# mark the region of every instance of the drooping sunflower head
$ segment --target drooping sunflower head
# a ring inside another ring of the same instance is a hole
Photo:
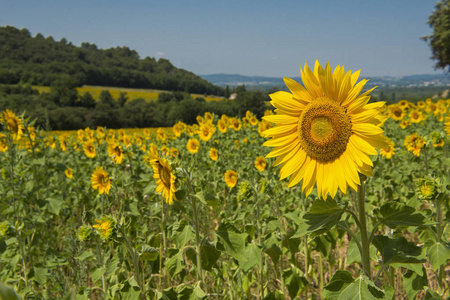
[[[211,160],[216,161],[217,161],[218,157],[219,157],[218,150],[216,148],[212,147],[211,149],[210,147],[209,155],[211,159]]]
[[[302,85],[289,78],[283,78],[291,93],[280,91],[270,95],[276,114],[262,117],[266,120],[276,124],[276,126],[263,132],[266,137],[273,137],[263,145],[276,148],[266,157],[278,157],[273,165],[282,165],[280,173],[281,180],[291,175],[288,187],[294,186],[302,180],[302,189],[308,195],[317,183],[318,194],[325,199],[329,193],[333,198],[339,188],[345,195],[349,186],[356,191],[360,184],[359,173],[371,176],[373,163],[369,156],[378,154],[375,148],[386,148],[385,138],[381,135],[384,131],[379,127],[385,119],[380,109],[385,102],[368,103],[370,99],[369,94],[373,89],[360,94],[367,80],[362,80],[357,83],[359,71],[352,74],[351,71],[345,72],[344,67],[338,66],[332,71],[329,63],[323,69],[317,61],[313,73],[306,64],[304,70],[301,69]]]
[[[186,146],[188,151],[192,154],[193,154],[197,153],[199,149],[199,145],[200,145],[198,140],[196,139],[189,139],[187,144]]]
[[[227,170],[224,175],[224,179],[226,184],[229,188],[232,188],[236,186],[238,180],[238,176],[236,172],[232,170]]]
[[[19,117],[15,115],[15,113],[8,109],[6,109],[0,116],[0,120],[6,128],[7,130],[11,132],[13,139],[17,141],[18,140],[22,137],[24,128],[22,119]]]
[[[151,165],[153,169],[154,174],[153,176],[156,181],[157,186],[156,191],[157,193],[161,193],[169,205],[172,205],[174,200],[177,200],[175,194],[177,190],[175,184],[176,177],[173,173],[170,165],[166,159],[161,158],[155,155],[151,161]]]
[[[260,172],[264,171],[266,169],[267,163],[264,157],[260,156],[258,156],[255,160],[254,164],[256,169]]]
[[[97,167],[94,171],[91,177],[91,184],[93,188],[99,191],[99,195],[104,193],[109,194],[112,185],[107,173],[103,168],[104,167]]]

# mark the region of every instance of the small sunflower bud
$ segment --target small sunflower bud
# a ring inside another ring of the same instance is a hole
[[[11,234],[11,227],[8,222],[4,221],[0,223],[0,236],[6,237],[7,236],[10,234]]]
[[[419,197],[420,198],[424,200],[431,200],[435,198],[438,193],[439,183],[436,179],[425,178],[421,178],[416,181],[416,187],[417,187],[416,191]]]
[[[85,225],[83,225],[79,227],[77,233],[77,237],[79,241],[84,242],[88,241],[90,239],[92,232],[93,231],[91,226]]]

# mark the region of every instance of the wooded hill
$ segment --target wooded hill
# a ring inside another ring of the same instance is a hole
[[[59,41],[55,41],[51,36],[45,37],[39,33],[33,38],[27,29],[20,29],[10,26],[0,27],[0,83],[7,84],[15,84],[19,83],[46,86],[54,85],[58,81],[69,82],[73,86],[91,85],[154,89],[213,95],[223,95],[225,90],[212,84],[191,72],[174,67],[169,60],[161,58],[157,60],[150,57],[140,58],[137,52],[126,47],[119,47],[107,49],[99,49],[95,44],[87,43],[82,43],[80,47],[74,45],[63,38]]]

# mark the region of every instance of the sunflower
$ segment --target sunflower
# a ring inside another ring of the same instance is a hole
[[[209,122],[205,122],[200,125],[200,127],[198,133],[201,140],[206,142],[210,140],[215,132],[216,130],[215,126],[211,123]]]
[[[109,145],[107,147],[108,155],[116,164],[120,164],[123,162],[124,154],[122,147],[117,143],[117,142],[113,141],[107,144]]]
[[[6,109],[0,117],[0,120],[12,134],[12,136],[14,140],[18,140],[22,137],[24,128],[23,123],[21,118],[15,115],[15,113],[8,109]]]
[[[204,121],[207,122],[213,122],[214,118],[214,116],[209,112],[205,112],[204,117]]]
[[[450,136],[450,116],[448,116],[445,118],[444,129],[444,130],[448,133],[446,134]]]
[[[94,158],[96,155],[96,149],[94,145],[91,141],[88,141],[83,144],[83,150],[85,154],[88,158]]]
[[[283,164],[280,173],[280,180],[291,175],[288,186],[292,187],[302,181],[302,189],[308,196],[317,182],[318,195],[326,199],[328,193],[334,198],[338,188],[345,194],[349,186],[356,191],[361,182],[358,173],[370,176],[372,172],[372,162],[369,156],[378,154],[375,148],[386,148],[386,139],[382,136],[383,130],[378,126],[384,119],[379,108],[383,106],[385,102],[379,102],[368,104],[370,98],[369,94],[374,88],[359,95],[367,80],[356,83],[359,76],[359,70],[351,75],[351,71],[345,72],[344,67],[339,66],[333,71],[328,63],[324,70],[316,60],[314,74],[305,63],[305,69],[300,71],[304,87],[290,78],[284,78],[285,83],[292,93],[280,91],[270,95],[272,104],[276,109],[276,114],[262,118],[278,125],[265,131],[264,135],[272,138],[263,145],[276,148],[265,157],[278,157],[273,165]]]
[[[212,159],[210,160],[217,161],[218,157],[219,157],[218,152],[218,150],[217,149],[212,147],[211,149],[210,147],[209,156]]]
[[[5,138],[5,135],[1,133],[0,134],[0,152],[5,152],[7,151],[9,147],[8,148],[8,144]]]
[[[180,121],[173,125],[172,130],[175,136],[176,137],[180,137],[183,132],[184,132],[186,128],[186,124]]]
[[[65,170],[65,174],[67,178],[72,179],[73,177],[73,169],[69,168]]]
[[[434,148],[442,148],[444,146],[445,142],[444,140],[438,132],[432,132],[430,136],[432,144]]]
[[[226,184],[229,188],[232,188],[236,186],[238,180],[238,176],[236,172],[232,170],[227,170],[224,175],[224,179]]]
[[[412,133],[405,138],[404,144],[409,152],[412,152],[415,156],[419,157],[420,155],[421,150],[425,145],[425,140],[416,133]]]
[[[232,117],[234,118],[229,118],[229,127],[236,131],[238,131],[242,128],[242,124],[240,120],[236,118]]]
[[[422,112],[423,111],[417,110],[412,110],[408,115],[412,123],[419,123],[423,121],[424,120],[424,116]]]
[[[153,178],[157,180],[156,182],[157,186],[156,191],[158,193],[162,193],[163,196],[168,204],[172,205],[174,200],[177,200],[175,195],[176,191],[175,182],[176,178],[172,171],[170,164],[168,163],[166,159],[160,158],[158,156],[154,156],[150,162],[154,173]]]
[[[385,148],[380,149],[380,155],[381,155],[387,159],[391,159],[392,157],[395,153],[394,143],[388,138],[387,139],[388,146]]]
[[[186,146],[188,151],[192,154],[194,154],[198,152],[199,148],[199,141],[196,139],[189,139],[187,144]]]
[[[104,171],[103,167],[97,167],[94,171],[91,177],[91,184],[93,188],[99,191],[99,195],[104,193],[109,194],[109,190],[111,189],[111,181],[106,171]]]
[[[403,130],[404,129],[412,124],[411,123],[411,122],[407,120],[402,120],[400,124],[400,126]]]
[[[101,239],[107,241],[111,239],[116,231],[116,228],[117,222],[113,217],[109,216],[102,216],[100,220],[94,220],[98,223],[92,226],[92,227],[97,229],[98,234],[100,235]]]
[[[217,126],[220,132],[222,133],[226,133],[228,128],[227,124],[224,120],[220,119],[217,124]]]
[[[417,104],[417,106],[421,109],[425,109],[426,105],[426,102],[422,101],[418,101]]]
[[[178,149],[173,147],[170,150],[170,156],[173,158],[175,158],[179,156],[180,154]]]
[[[406,115],[406,111],[403,108],[403,107],[397,104],[392,104],[388,106],[389,115],[393,120],[397,121],[401,121],[404,117]]]
[[[264,157],[260,156],[258,156],[255,161],[254,164],[255,168],[260,172],[264,171],[266,169],[267,163]]]

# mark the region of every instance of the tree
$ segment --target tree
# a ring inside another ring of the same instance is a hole
[[[432,59],[438,61],[435,65],[435,69],[443,69],[446,73],[450,72],[450,0],[444,0],[437,3],[433,12],[429,17],[428,23],[433,30],[433,33],[430,35],[422,37],[429,45],[432,51]]]

